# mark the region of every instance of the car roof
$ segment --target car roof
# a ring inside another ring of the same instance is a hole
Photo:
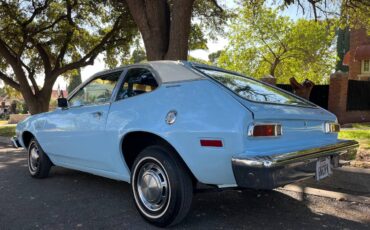
[[[167,83],[183,81],[196,80],[205,79],[206,77],[199,73],[195,71],[191,68],[192,62],[182,61],[160,60],[162,61],[152,61],[141,63],[129,65],[108,70],[99,72],[94,75],[94,76],[106,74],[127,68],[148,66],[152,68],[157,74],[156,75],[162,83]]]

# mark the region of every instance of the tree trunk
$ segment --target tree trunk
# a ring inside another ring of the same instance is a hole
[[[169,46],[165,58],[169,60],[187,60],[188,52],[188,47],[191,23],[191,17],[193,5],[194,0],[176,0],[173,4],[171,26],[170,24],[170,29]]]
[[[165,59],[170,60],[187,60],[188,44],[190,29],[192,9],[194,0],[175,0],[170,10],[167,0],[125,0],[128,4],[130,12],[142,35],[148,60],[161,60]]]
[[[28,107],[30,115],[46,112],[49,110],[50,99],[51,99],[52,88],[55,82],[56,81],[53,82],[48,84],[44,84],[44,85],[43,89],[38,92],[32,93],[26,93],[29,91],[21,90],[21,92],[23,97]],[[46,76],[45,79],[50,79],[50,77]]]
[[[272,64],[270,68],[270,75],[274,77],[276,77],[275,74],[276,69],[279,63],[280,63],[280,59],[278,58],[276,58]]]
[[[49,104],[50,100],[48,101],[44,98],[38,98],[37,97],[30,99],[26,100],[26,103],[28,107],[30,115],[31,114],[36,114],[40,113],[47,112],[49,108]]]
[[[23,94],[22,94],[26,103],[28,107],[30,115],[31,114],[36,114],[44,112],[47,112],[49,109],[50,100],[51,96],[49,94],[49,96],[45,94],[32,95],[31,97],[26,96]]]

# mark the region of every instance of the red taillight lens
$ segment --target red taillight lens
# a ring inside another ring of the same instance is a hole
[[[282,134],[282,129],[280,124],[255,124],[257,125],[252,125],[249,129],[248,135],[250,136],[257,137],[279,136]]]
[[[221,140],[200,140],[200,142],[201,146],[206,147],[223,147],[223,144]]]

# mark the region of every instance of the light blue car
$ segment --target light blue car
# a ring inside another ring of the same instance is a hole
[[[54,165],[82,171],[117,180],[130,182],[134,200],[141,215],[152,224],[162,227],[178,223],[185,217],[190,208],[194,190],[199,183],[221,188],[228,187],[238,187],[258,189],[271,189],[307,178],[315,177],[319,180],[331,174],[333,167],[338,167],[340,154],[355,151],[358,145],[355,141],[337,140],[339,128],[336,117],[329,112],[301,98],[277,88],[233,72],[214,67],[182,61],[156,61],[143,64],[136,64],[98,73],[75,89],[67,99],[58,99],[59,108],[54,111],[32,116],[17,125],[16,136],[12,141],[17,145],[28,149],[28,166],[30,174],[36,178],[47,178],[50,168]]]

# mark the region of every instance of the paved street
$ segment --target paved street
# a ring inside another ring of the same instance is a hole
[[[28,175],[26,157],[23,151],[11,149],[3,145],[0,149],[0,229],[119,229],[148,229],[152,227],[142,220],[135,208],[131,198],[128,184],[58,167],[54,167],[51,172],[51,177],[42,180],[34,179]],[[222,191],[224,192],[202,193],[196,193],[191,213],[184,222],[174,228],[185,229],[193,228],[200,229],[323,229],[370,229],[370,206],[362,204],[312,196],[302,196],[298,193],[290,192],[283,193],[275,191],[266,192],[248,191]]]

